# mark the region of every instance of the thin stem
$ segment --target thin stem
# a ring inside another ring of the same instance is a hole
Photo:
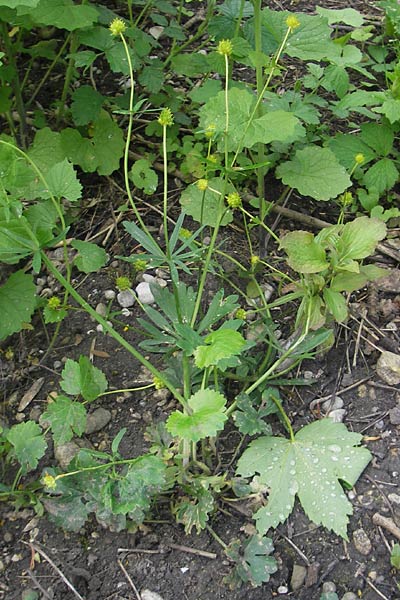
[[[228,164],[228,143],[229,121],[229,62],[228,55],[226,54],[224,55],[225,61],[225,123],[224,140],[225,162],[225,166],[229,165]]]
[[[138,351],[117,332],[112,328],[104,318],[100,316],[63,276],[56,268],[46,254],[42,251],[41,253],[42,259],[48,269],[54,276],[57,280],[69,293],[84,310],[99,323],[102,325],[104,331],[110,335],[114,339],[131,354],[156,377],[159,378],[181,404],[185,409],[188,405],[183,397],[178,391],[166,378],[164,374],[155,367]]]
[[[171,261],[171,251],[169,242],[168,225],[167,213],[168,209],[168,176],[167,143],[167,125],[163,125],[163,222],[164,236],[166,248],[166,254],[168,261]]]
[[[64,115],[65,109],[65,105],[69,91],[70,86],[73,78],[75,67],[75,59],[71,56],[70,56],[67,67],[65,77],[63,88],[60,101],[60,105],[57,117],[57,124],[59,124],[62,119]],[[70,39],[70,53],[71,55],[75,54],[79,46],[79,40],[77,34],[73,32]]]
[[[2,36],[7,56],[8,62],[13,72],[12,87],[14,92],[16,105],[20,120],[20,128],[19,132],[21,145],[25,148],[26,146],[26,115],[24,103],[22,95],[20,82],[14,50],[12,42],[11,42],[7,26],[4,21],[1,25]]]
[[[280,413],[289,432],[291,442],[294,442],[295,440],[294,432],[289,419],[280,401],[272,394],[271,397],[273,401],[277,407]]]
[[[129,392],[136,392],[141,391],[155,387],[155,383],[151,383],[140,387],[134,388],[128,388],[116,390],[112,390],[104,392],[98,395],[97,398],[113,394]]]

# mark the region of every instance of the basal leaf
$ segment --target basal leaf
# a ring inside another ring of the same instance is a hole
[[[94,129],[93,142],[97,165],[97,170],[100,175],[109,175],[119,167],[120,160],[123,154],[125,144],[122,131],[106,112],[102,111],[99,119],[94,122]]]
[[[86,410],[83,404],[76,402],[65,396],[60,395],[52,402],[48,406],[47,410],[42,414],[41,419],[48,422],[52,431],[54,441],[56,445],[61,445],[71,440],[74,434],[81,436],[85,430],[86,422]]]
[[[93,172],[97,169],[98,161],[92,140],[84,137],[75,129],[68,128],[61,131],[60,136],[62,149],[69,161],[81,167],[84,172]]]
[[[375,190],[380,194],[388,190],[391,190],[399,179],[399,172],[394,162],[388,158],[382,158],[369,169],[364,175],[363,182],[368,190]]]
[[[237,409],[232,416],[236,426],[241,433],[245,435],[249,435],[253,436],[259,433],[267,434],[271,434],[271,427],[263,418],[272,412],[269,407],[255,408],[254,404],[251,400],[250,397],[245,394],[241,394],[238,398]]]
[[[130,518],[136,523],[142,523],[149,509],[152,498],[162,490],[166,480],[166,466],[160,458],[152,455],[145,455],[140,457],[130,464],[119,483],[113,510],[115,514],[129,514]]]
[[[108,257],[106,251],[95,244],[78,240],[73,240],[71,244],[78,252],[78,254],[74,260],[75,266],[81,271],[85,273],[97,272],[100,269],[106,264]]]
[[[225,188],[225,182],[220,178],[211,178],[208,183],[208,187],[204,192],[199,189],[196,184],[192,184],[187,187],[181,195],[180,202],[185,212],[203,225],[215,227],[224,209],[224,202],[221,195]],[[226,225],[232,221],[232,213],[228,208],[222,220],[222,225]],[[226,194],[236,191],[231,183],[226,186]]]
[[[12,426],[6,435],[6,438],[13,447],[11,453],[14,458],[20,463],[24,474],[35,469],[37,467],[39,459],[44,455],[47,445],[41,429],[34,421],[27,421],[22,423]]]
[[[197,392],[189,398],[188,404],[193,414],[188,414],[177,411],[171,414],[167,421],[167,430],[174,436],[191,441],[196,442],[207,437],[213,437],[222,429],[227,418],[225,411],[226,398],[221,394],[211,389],[205,389]]]
[[[280,110],[276,110],[253,120],[249,127],[243,142],[244,147],[251,148],[257,143],[267,144],[271,142],[292,142],[304,136],[305,132],[298,119],[293,113]]]
[[[138,160],[132,165],[130,173],[130,177],[137,188],[141,189],[148,195],[154,194],[157,188],[158,184],[158,176],[156,172],[152,169],[151,164],[148,160],[143,158]]]
[[[330,25],[338,23],[343,23],[352,27],[361,27],[364,21],[363,15],[358,11],[352,8],[334,9],[324,8],[320,6],[316,6],[316,12],[327,19],[329,24]]]
[[[38,4],[40,0],[1,0],[1,6],[8,7],[14,9],[19,7],[19,6],[35,8]]]
[[[34,283],[32,275],[25,274],[21,269],[11,275],[4,285],[0,286],[0,312],[1,316],[0,323],[0,340],[4,339],[13,333],[20,331],[23,327],[24,323],[29,323],[35,308],[36,302],[36,287]]]
[[[39,250],[39,242],[36,240],[29,223],[25,217],[21,217],[17,219],[11,219],[7,221],[0,221],[0,261],[9,264],[16,264],[23,258],[35,253]]]
[[[82,186],[79,181],[72,165],[66,158],[63,161],[52,166],[46,174],[46,183],[48,184],[48,188],[38,192],[42,198],[50,198],[50,193],[58,199],[63,198],[73,202],[81,198],[82,192]]]
[[[269,555],[275,550],[271,539],[257,535],[253,535],[244,545],[243,549],[238,539],[230,544],[225,551],[227,556],[236,563],[234,571],[228,576],[227,581],[236,587],[235,580],[239,580],[238,583],[249,583],[255,587],[262,585],[262,583],[268,582],[271,574],[275,573],[278,569],[276,560]]]
[[[340,260],[351,259],[357,260],[365,258],[371,255],[374,251],[377,245],[386,235],[386,225],[380,220],[375,218],[363,217],[359,217],[344,225],[340,238],[337,245],[337,249],[339,254]]]
[[[33,9],[27,7],[24,1],[24,6],[20,6],[18,10],[18,15],[23,15],[27,14],[35,24],[38,23],[53,26],[71,31],[81,28],[88,27],[98,20],[98,12],[93,6],[77,5],[71,0],[40,0]]]
[[[334,422],[330,419],[324,419],[306,426],[298,432],[293,440],[276,437],[262,437],[252,442],[243,454],[238,463],[238,474],[248,477],[255,475],[252,486],[256,491],[265,486],[269,489],[268,503],[255,514],[258,530],[262,534],[286,520],[293,508],[296,495],[309,518],[316,524],[322,524],[347,540],[346,528],[348,521],[348,515],[352,514],[352,507],[341,487],[339,480],[353,486],[372,457],[366,448],[357,447],[363,437],[359,434],[349,432],[343,424]]]
[[[206,484],[203,486],[194,484],[190,491],[192,495],[183,498],[175,504],[174,511],[177,522],[184,525],[186,534],[190,534],[194,526],[199,534],[205,528],[210,514],[213,510],[215,504],[213,495]]]
[[[334,154],[327,148],[323,148],[316,146],[309,146],[297,151],[293,159],[282,164],[276,169],[277,176],[282,179],[284,184],[296,189],[304,196],[309,196],[318,200],[328,200],[336,197],[351,186],[351,180],[345,169],[337,160]]]
[[[337,159],[344,167],[350,171],[355,166],[355,158],[357,154],[362,154],[364,158],[363,166],[367,164],[376,157],[375,152],[357,135],[338,133],[337,135],[329,140],[329,147],[335,155]]]
[[[102,371],[94,366],[87,357],[81,355],[78,362],[68,359],[62,372],[63,379],[60,384],[61,388],[67,393],[74,396],[81,395],[85,400],[90,401],[94,400],[107,389],[108,383],[106,378]]]
[[[75,125],[82,126],[87,124],[97,119],[100,115],[101,108],[105,97],[90,86],[84,85],[74,91],[72,97],[71,112]]]
[[[383,157],[389,154],[392,149],[394,138],[394,133],[393,128],[386,124],[369,122],[361,124],[361,139],[369,146],[375,150],[378,155]]]
[[[206,345],[198,346],[194,353],[196,366],[201,369],[214,365],[218,365],[218,363],[221,359],[228,358],[240,354],[246,342],[240,333],[226,328],[221,328],[208,335],[205,339]]]
[[[346,301],[342,294],[329,288],[325,288],[323,291],[324,300],[329,311],[333,316],[336,322],[340,323],[346,320],[348,315],[348,311]]]
[[[386,116],[386,117],[391,124],[393,124],[400,120],[400,99],[391,98],[387,98],[382,104],[381,106],[375,107],[372,110],[377,113],[381,113]]]
[[[329,266],[324,248],[315,240],[314,235],[309,232],[299,230],[286,234],[280,241],[280,245],[286,252],[288,256],[288,263],[294,270],[300,273],[317,273],[322,271]]]
[[[46,173],[52,166],[64,160],[65,155],[61,145],[60,134],[52,131],[47,127],[46,127],[36,132],[33,144],[29,150],[28,155],[42,173]]]

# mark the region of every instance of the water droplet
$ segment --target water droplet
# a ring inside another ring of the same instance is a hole
[[[294,476],[296,472],[294,469],[293,469],[289,471],[290,475]]]
[[[328,445],[328,450],[329,450],[334,453],[340,453],[342,449],[341,448],[340,446],[336,445],[330,445],[329,447]]]
[[[321,469],[322,474],[323,473],[326,473],[327,471],[327,470],[325,467]]]
[[[336,462],[337,461],[339,460],[337,456],[333,456],[332,455],[331,460]]]
[[[314,458],[313,461],[314,464],[316,464],[320,461],[319,460],[318,458]]]

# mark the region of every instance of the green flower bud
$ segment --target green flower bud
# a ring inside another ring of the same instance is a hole
[[[109,27],[109,29],[112,35],[117,37],[124,33],[126,30],[126,26],[125,22],[121,19],[119,18],[115,18],[111,23]]]
[[[240,195],[236,192],[234,192],[227,195],[226,201],[229,207],[234,210],[240,207],[241,205],[241,200]]]
[[[163,126],[169,126],[173,125],[174,121],[173,116],[171,109],[167,107],[167,108],[162,109],[162,110],[158,119],[158,122]]]
[[[130,280],[127,276],[116,277],[115,284],[119,291],[125,291],[131,289],[132,285]]]
[[[221,55],[229,57],[232,53],[233,49],[233,45],[231,41],[232,40],[225,39],[220,41],[217,48],[217,52]]]

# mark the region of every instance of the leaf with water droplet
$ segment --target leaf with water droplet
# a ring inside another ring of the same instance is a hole
[[[347,486],[353,486],[371,459],[370,452],[365,448],[359,446],[362,436],[348,431],[343,423],[334,423],[330,418],[315,422],[301,429],[292,440],[280,437],[265,436],[253,441],[245,451],[239,461],[237,471],[239,475],[246,477],[256,475],[259,483],[264,484],[269,490],[268,503],[255,514],[258,531],[262,534],[266,533],[270,527],[275,527],[286,520],[293,508],[296,495],[308,517],[316,524],[322,524],[347,540],[348,515],[352,515],[352,507],[343,490],[340,480]]]

